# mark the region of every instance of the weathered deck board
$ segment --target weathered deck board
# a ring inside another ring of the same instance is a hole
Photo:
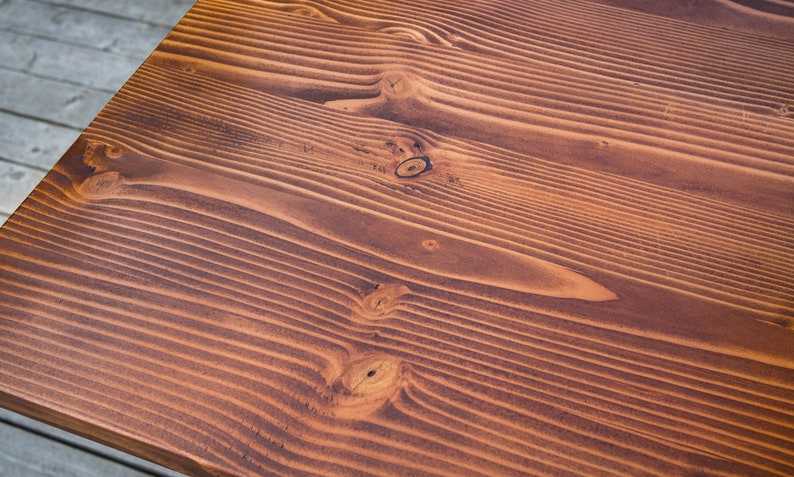
[[[45,171],[52,167],[53,162],[74,142],[80,131],[73,128],[56,125],[45,121],[41,118],[30,118],[0,111],[0,124],[5,125],[0,130],[0,142],[3,146],[0,157],[6,161],[20,164]]]
[[[63,43],[56,41],[32,37],[26,35],[0,32],[0,41],[6,45],[0,51],[0,66],[16,72],[74,85],[112,94],[132,75],[142,61],[142,57],[130,57]],[[49,109],[57,109],[59,105],[53,104]]]
[[[6,70],[0,70],[0,80],[9,93],[0,96],[0,110],[12,114],[28,118],[36,118],[58,125],[78,129],[84,122],[86,117],[92,117],[96,115],[113,95],[113,93],[94,90],[58,81],[32,76],[28,74]],[[15,98],[14,93],[29,98],[28,102],[20,102]]]
[[[192,6],[195,0],[138,0],[134,1],[122,0],[109,1],[105,0],[58,0],[49,3],[64,6],[69,6],[94,13],[103,13],[124,20],[141,21],[170,30],[184,15],[190,6]]]
[[[791,475],[794,471],[794,334],[794,121],[787,105],[794,96],[794,54],[790,42],[757,32],[723,30],[588,1],[496,1],[468,4],[440,1],[355,2],[342,0],[283,2],[201,0],[0,231],[0,345],[3,370],[0,403],[195,475],[351,475]]]
[[[74,45],[128,56],[133,58],[144,57],[150,53],[170,30],[170,26],[140,20],[123,16],[114,16],[112,21],[108,21],[108,14],[87,9],[77,9],[59,2],[51,2],[31,0],[6,0],[0,7],[0,30]],[[189,2],[178,2],[184,7]],[[162,4],[168,5],[169,1]]]
[[[0,162],[0,187],[4,194],[0,198],[0,212],[6,214],[11,214],[18,206],[17,198],[26,196],[39,182],[44,176],[46,171],[21,165],[4,162]]]

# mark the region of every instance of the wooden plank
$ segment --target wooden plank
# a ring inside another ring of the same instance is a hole
[[[792,94],[790,50],[778,40],[705,28],[590,2],[491,2],[471,6],[448,2],[315,2],[300,6],[278,2],[207,0],[200,2],[99,116],[0,232],[0,404],[196,475],[329,474],[422,475],[791,475],[794,471],[794,335],[794,215],[791,210],[794,125],[783,101]],[[719,61],[728,51],[735,65]]]
[[[643,37],[654,25],[644,17],[614,8],[617,18],[588,2],[562,7],[555,2],[533,2],[534,9],[513,8],[507,32],[500,16],[488,22],[489,8],[473,21],[466,7],[451,5],[448,15],[439,15],[422,3],[363,8],[354,2],[337,2],[315,14],[334,21],[290,15],[288,5],[280,16],[250,6],[231,12],[200,3],[152,58],[159,64],[188,68],[230,81],[237,76],[248,85],[323,102],[330,106],[413,124],[582,167],[589,167],[645,181],[751,205],[764,195],[764,206],[779,205],[779,210],[789,211],[794,199],[792,180],[794,150],[792,114],[787,104],[794,95],[794,54],[789,44],[760,37],[734,37],[678,22],[658,20],[663,26],[651,41]],[[231,38],[241,38],[254,24],[256,33],[246,34],[246,46],[227,56]],[[723,51],[730,51],[732,62],[713,61]],[[324,42],[315,32],[345,41]],[[762,57],[764,68],[748,69]],[[224,23],[209,20],[223,13]],[[294,56],[302,58],[299,66],[289,60]],[[620,31],[608,25],[621,20]],[[359,45],[376,45],[365,52]],[[413,31],[412,40],[401,39]]]
[[[0,154],[0,159],[48,171],[61,155],[78,137],[82,129],[73,128],[60,126],[32,118],[0,112],[0,143],[4,145]]]
[[[525,257],[550,257],[546,247],[571,247],[583,240],[563,236],[567,218],[577,212],[563,194],[544,206],[508,196],[518,209],[509,212],[498,204],[456,203],[434,194],[454,194],[456,185],[471,191],[494,185],[484,164],[549,165],[419,131],[150,69],[131,86],[148,101],[121,94],[117,101],[152,108],[117,112],[111,107],[87,137],[113,147],[79,144],[4,233],[36,248],[36,257],[11,243],[15,258],[6,260],[7,279],[19,284],[3,298],[7,304],[26,311],[16,322],[5,363],[17,369],[11,385],[29,395],[33,379],[16,357],[36,343],[34,361],[27,364],[60,383],[56,401],[80,414],[91,405],[92,420],[129,423],[197,460],[211,455],[216,465],[233,474],[330,470],[331,473],[362,471],[386,460],[390,472],[540,471],[590,474],[608,469],[622,473],[709,471],[783,475],[789,471],[786,441],[791,424],[789,334],[758,320],[771,320],[776,314],[752,312],[743,303],[742,290],[723,295],[718,287],[702,290],[698,282],[719,280],[706,268],[690,264],[690,283],[634,289],[641,281],[588,261],[575,263],[562,252],[554,262],[573,266],[588,279],[561,277],[559,287],[522,288],[489,276],[498,272],[494,242],[520,253],[528,274],[546,276],[551,266]],[[656,239],[671,249],[665,257],[674,271],[675,254],[686,250],[661,239],[666,229],[718,250],[710,258],[738,267],[742,252],[710,234],[724,211],[697,220],[658,219]],[[468,261],[484,253],[497,271],[444,278],[409,257],[426,239]],[[419,143],[436,165],[436,174],[403,184],[390,171],[396,161],[387,142]],[[456,416],[475,416],[480,435],[463,438],[451,429]],[[592,190],[597,176],[607,190],[627,190],[631,185],[581,171],[590,177],[571,193]],[[211,130],[189,133],[220,113],[200,113],[197,104],[239,113],[225,116]],[[189,87],[200,94],[181,108],[158,108],[157,101],[177,105],[172,96]],[[538,173],[522,175],[525,192],[554,182]],[[786,267],[758,269],[768,283],[785,279]],[[634,214],[634,223],[647,207],[613,206],[609,214]],[[783,307],[791,295],[761,297],[761,307]],[[249,110],[229,105],[256,105],[262,126],[251,124]],[[324,206],[318,191],[354,209]],[[786,230],[780,229],[780,254],[770,259],[786,260]],[[168,139],[151,140],[153,133],[169,121]],[[547,217],[533,235],[528,214]],[[613,252],[651,254],[653,249],[636,246]],[[384,229],[396,207],[403,221]],[[400,254],[384,256],[383,236]],[[103,244],[101,250],[85,250],[87,238]],[[385,374],[359,392],[357,382]],[[427,435],[434,435],[433,455],[426,455]],[[82,183],[73,203],[63,195]],[[278,134],[272,117],[286,130],[304,134]],[[296,129],[289,119],[314,118]],[[696,449],[680,448],[674,442],[696,442]],[[598,285],[621,294],[617,302]],[[672,205],[684,198],[665,191]],[[511,234],[508,217],[522,225]],[[224,170],[207,182],[207,170]],[[604,216],[576,223],[605,223]]]
[[[28,167],[24,165],[11,163],[0,161],[0,188],[3,192],[0,196],[0,212],[10,215],[45,175],[45,171]]]
[[[22,73],[0,69],[0,81],[4,86],[0,93],[0,112],[46,121],[60,127],[80,129],[84,128],[109,100],[114,95],[109,92],[103,92],[43,78],[35,77]],[[19,97],[26,98],[24,102],[19,101]]]
[[[169,28],[151,23],[109,17],[105,15],[58,5],[28,0],[8,0],[0,4],[0,31],[38,37],[110,52],[135,58],[148,55],[168,32]]]
[[[133,58],[43,39],[0,31],[0,67],[21,73],[69,83],[111,93],[115,93],[138,67],[144,58]],[[87,71],[102,73],[100,74],[86,74]]]
[[[140,0],[133,2],[125,1],[121,2],[117,1],[109,2],[105,0],[58,0],[54,2],[47,2],[52,4],[69,6],[109,14],[123,18],[165,26],[169,29],[178,22],[195,2],[195,0]]]

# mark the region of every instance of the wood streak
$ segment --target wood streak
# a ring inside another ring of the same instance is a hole
[[[377,215],[360,208],[354,209],[339,203],[325,202],[311,196],[311,191],[281,191],[268,187],[220,177],[207,181],[203,172],[172,165],[163,165],[139,178],[135,177],[135,171],[143,161],[132,159],[129,155],[112,162],[123,166],[123,170],[114,170],[108,161],[90,163],[102,173],[90,177],[80,185],[79,192],[89,199],[112,192],[121,196],[126,195],[116,189],[123,183],[130,187],[140,184],[190,192],[215,200],[265,212],[269,215],[292,224],[307,232],[333,240],[366,253],[439,276],[540,295],[596,301],[604,301],[618,299],[613,292],[579,274],[558,265],[511,251],[464,239],[450,234]]]

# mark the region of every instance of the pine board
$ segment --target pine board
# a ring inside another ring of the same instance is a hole
[[[788,41],[753,32],[727,30],[588,1],[454,2],[280,2],[200,0],[0,230],[1,404],[194,475],[789,475],[794,473],[794,337],[791,332],[794,315],[794,124],[788,104],[794,97],[794,52]]]

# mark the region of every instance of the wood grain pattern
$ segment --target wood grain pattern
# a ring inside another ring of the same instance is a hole
[[[205,0],[195,6],[0,231],[1,404],[195,475],[791,475],[794,471],[794,304],[793,123],[787,102],[794,101],[794,49],[784,40],[699,25],[593,2],[356,2],[340,0],[289,2]]]

